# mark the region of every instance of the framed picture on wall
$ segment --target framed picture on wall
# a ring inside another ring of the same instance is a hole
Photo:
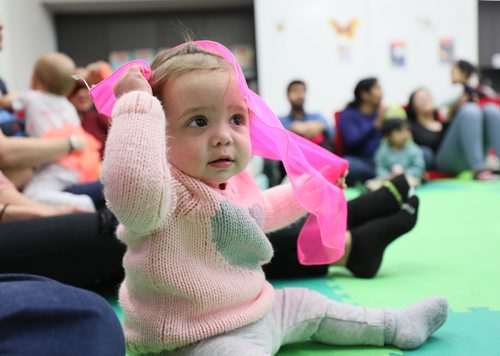
[[[252,45],[246,44],[237,44],[239,45],[234,45],[229,48],[237,60],[241,67],[244,75],[247,79],[256,77],[255,62],[255,52]]]
[[[401,68],[405,67],[406,65],[406,55],[407,49],[406,44],[404,41],[396,40],[398,41],[394,41],[390,42],[390,58],[392,67]]]
[[[448,37],[446,38],[442,38],[439,43],[439,59],[440,63],[445,64],[451,64],[454,60],[454,42],[452,38]]]

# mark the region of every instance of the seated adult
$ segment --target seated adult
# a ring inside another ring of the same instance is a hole
[[[108,210],[104,208],[95,213],[77,213],[73,211],[41,205],[23,196],[1,175],[2,182],[0,189],[0,273],[26,273],[43,275],[71,285],[93,288],[102,280],[110,280],[113,284],[122,277],[122,259],[125,248],[114,236],[117,221]],[[417,220],[418,204],[417,197],[408,198],[409,186],[403,175],[390,180],[390,188],[386,187],[354,199],[348,203],[348,230],[346,234],[345,256],[335,264],[346,267],[355,277],[370,278],[376,275],[380,267],[385,250],[390,243],[413,228]],[[329,265],[305,266],[298,262],[296,246],[301,224],[299,223],[269,235],[270,240],[274,247],[275,256],[269,265],[263,267],[269,278],[289,278],[309,276],[321,276],[327,273]]]
[[[300,80],[294,80],[287,85],[287,98],[291,107],[290,113],[285,116],[280,116],[280,120],[285,128],[326,148],[332,151],[333,127],[325,117],[319,113],[306,112],[304,108],[306,97],[306,85],[304,81]]]
[[[344,158],[348,160],[349,164],[349,174],[347,178],[348,185],[352,185],[358,182],[363,182],[375,176],[375,171],[374,154],[380,143],[381,139],[380,128],[384,119],[384,111],[381,107],[383,92],[377,78],[372,77],[360,80],[355,87],[354,92],[354,100],[348,104],[346,108],[341,112],[338,130],[340,130],[344,148]]]
[[[467,170],[473,170],[475,180],[484,180],[499,179],[498,175],[487,168],[486,155],[490,148],[494,148],[495,152],[500,152],[500,111],[498,106],[491,104],[487,105],[482,109],[465,94],[455,103],[456,108],[451,115],[446,116],[440,115],[429,92],[425,89],[421,88],[414,91],[410,96],[407,108],[408,118],[411,124],[414,141],[423,148],[427,168],[434,169],[454,175]]]
[[[319,113],[306,112],[304,108],[306,97],[306,85],[304,81],[300,80],[292,80],[287,87],[287,97],[291,108],[289,114],[284,116],[280,116],[279,119],[285,128],[321,146],[330,151],[333,151],[333,127],[324,116]],[[264,160],[264,173],[268,180],[270,187],[281,184],[286,175],[286,171],[280,161]]]
[[[97,285],[100,280],[121,276],[121,263],[125,247],[113,236],[117,221],[106,208],[93,213],[86,213],[73,208],[55,207],[42,204],[29,199],[19,192],[0,172],[0,273],[23,273],[43,275],[76,286],[89,287]]]
[[[375,191],[363,195],[348,202],[348,216],[345,249],[345,255],[333,265],[346,268],[357,278],[373,278],[379,271],[386,248],[399,237],[411,230],[416,225],[419,201],[416,196],[409,196],[410,187],[404,175],[401,175],[387,182],[387,185]],[[268,235],[270,241],[274,249],[274,255],[270,263],[262,267],[268,278],[318,277],[327,275],[330,265],[300,265],[297,256],[297,241],[299,233],[307,217],[297,223]]]
[[[54,162],[62,158],[71,153],[72,149],[72,144],[71,139],[60,138],[56,139],[49,139],[5,136],[0,129],[0,169],[14,184],[20,191],[32,177],[35,168],[40,166]],[[102,186],[100,182],[92,182],[68,187],[65,191],[77,194],[85,194],[91,197],[96,208],[102,208],[105,204],[102,192]]]

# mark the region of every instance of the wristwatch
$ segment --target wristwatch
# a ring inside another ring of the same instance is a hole
[[[71,153],[81,148],[81,141],[79,137],[74,135],[72,135],[68,138],[69,148],[69,153]]]

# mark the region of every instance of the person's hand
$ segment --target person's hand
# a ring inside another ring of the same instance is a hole
[[[145,78],[143,74],[144,69],[138,65],[134,65],[124,73],[116,83],[114,87],[115,96],[118,98],[122,95],[132,91],[143,91],[152,94],[152,89],[148,82]]]
[[[321,169],[321,174],[329,181],[333,183],[334,179],[333,177],[335,174],[335,170],[330,166],[326,166]],[[349,172],[347,168],[343,175],[336,180],[335,185],[341,189],[345,189],[347,186],[346,182],[346,178]]]
[[[74,135],[73,135],[69,137],[68,141],[70,149],[70,153],[76,152],[80,152],[84,151],[87,147],[85,140],[82,136]]]
[[[387,107],[380,107],[378,110],[377,116],[373,124],[375,128],[380,128],[382,125],[385,119],[385,115],[388,109]]]
[[[391,169],[391,172],[393,176],[397,176],[403,174],[405,170],[404,171],[404,167],[398,164],[394,165],[393,165]]]
[[[344,174],[338,180],[336,184],[339,188],[343,189],[347,188],[346,179],[347,176],[349,172],[347,169]]]
[[[462,106],[464,104],[470,101],[470,97],[466,94],[464,94],[466,93],[462,94],[458,100],[457,99],[456,106],[457,108]]]

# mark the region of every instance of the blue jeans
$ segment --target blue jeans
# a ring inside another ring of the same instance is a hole
[[[419,145],[422,151],[424,156],[425,166],[426,170],[431,170],[435,168],[435,154],[433,150],[433,149],[428,146]]]
[[[343,156],[348,161],[349,165],[349,172],[346,180],[348,185],[352,185],[357,182],[361,182],[363,183],[367,180],[373,178],[375,175],[375,164],[373,158],[369,158],[354,156]]]
[[[111,307],[103,298],[96,294],[82,289],[68,286],[46,278],[31,275],[13,274],[2,274],[0,278],[0,349],[3,354],[14,356],[29,355],[66,355],[85,356],[89,355],[108,356],[125,356],[125,342],[120,323]]]
[[[465,103],[456,113],[440,145],[436,155],[436,165],[437,169],[448,173],[457,174],[465,170],[470,170],[479,171],[486,168],[485,155],[490,147],[494,148],[498,155],[500,152],[500,110],[497,105],[492,104],[486,105],[482,110],[476,103]]]

